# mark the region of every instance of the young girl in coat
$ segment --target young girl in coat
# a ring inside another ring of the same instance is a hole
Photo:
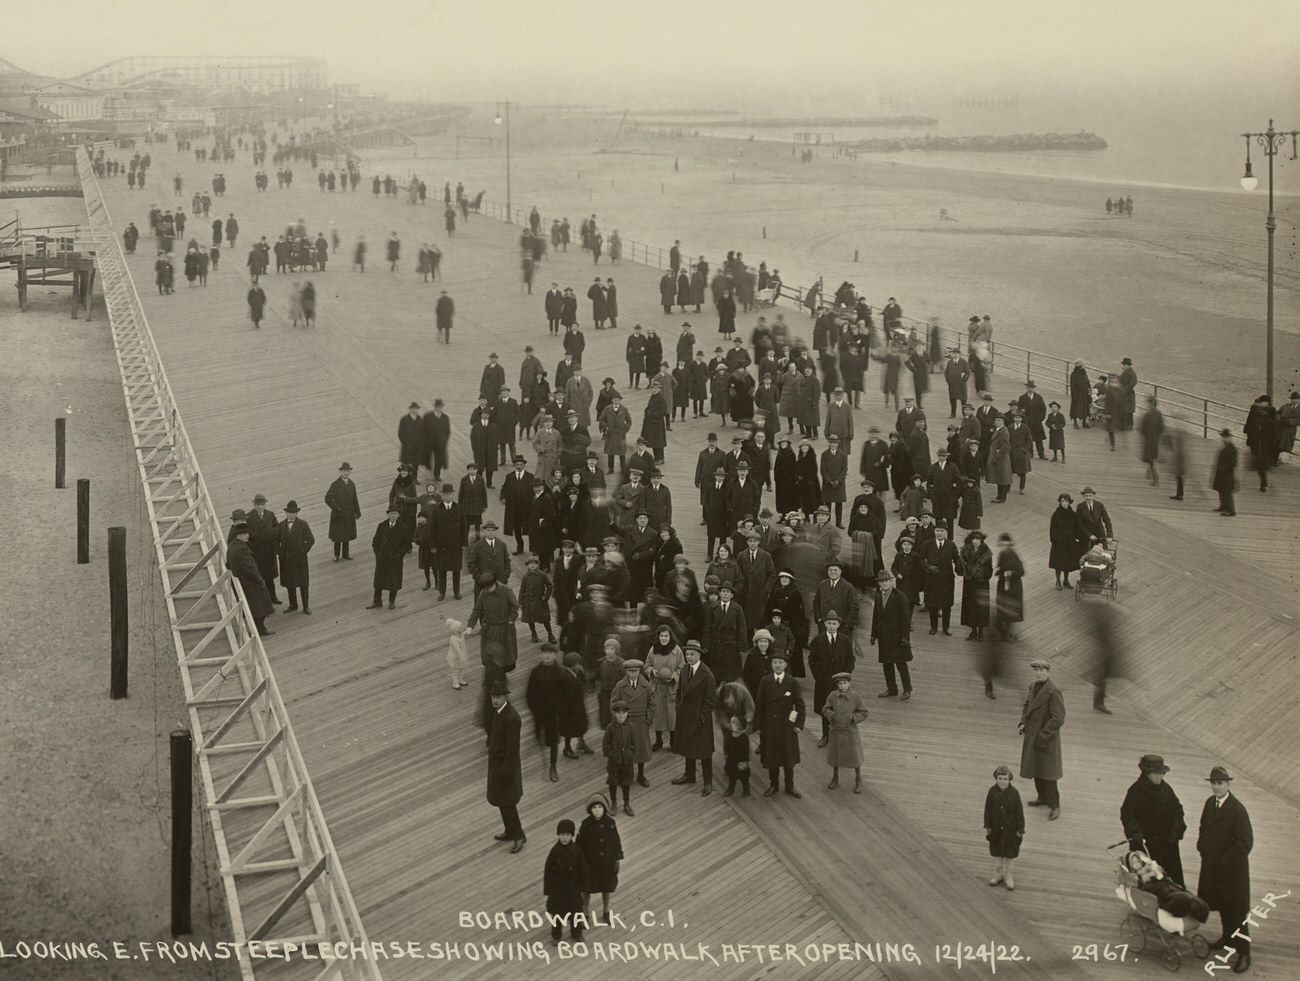
[[[921,474],[913,474],[908,487],[904,489],[900,497],[900,517],[905,520],[912,516],[920,517],[924,505],[930,500],[922,484],[923,478]]]
[[[740,782],[742,789],[741,797],[750,797],[750,759],[751,751],[750,738],[743,719],[738,716],[730,716],[723,735],[724,769],[728,784],[722,796],[729,797],[734,795],[736,783]]]
[[[446,657],[451,675],[453,689],[460,690],[467,685],[464,678],[467,661],[464,643],[465,626],[460,620],[447,618],[445,622],[448,632],[448,647]]]
[[[1061,411],[1060,402],[1053,401],[1049,403],[1050,410],[1045,420],[1045,427],[1048,432],[1048,447],[1052,452],[1051,462],[1057,462],[1058,451],[1060,456],[1060,462],[1064,463],[1066,459],[1065,452],[1065,438],[1066,418]]]
[[[571,820],[563,819],[557,823],[557,840],[547,857],[544,869],[543,891],[547,898],[546,910],[552,919],[551,936],[553,945],[560,940],[565,922],[569,924],[571,937],[576,943],[583,939],[585,917],[582,916],[589,887],[588,872],[583,854],[574,840],[576,828]]]
[[[596,925],[610,922],[610,895],[617,890],[620,865],[623,855],[620,836],[607,797],[596,792],[589,799],[586,806],[587,816],[578,829],[577,843],[587,864],[588,876],[588,894],[587,921]],[[602,899],[602,914],[593,920],[590,914],[590,896],[600,892]]]
[[[1025,828],[1023,805],[1017,790],[1011,786],[1012,772],[1008,766],[1000,765],[994,771],[995,783],[987,792],[984,810],[984,828],[991,855],[996,859],[993,876],[987,881],[991,887],[1004,882],[1008,891],[1015,888],[1012,872],[1013,861],[1018,857]]]
[[[891,567],[897,583],[897,588],[906,596],[913,610],[918,606],[922,584],[922,571],[919,556],[915,549],[915,540],[910,537],[900,537],[897,544],[899,549],[894,558]]]
[[[839,781],[838,769],[842,767],[852,767],[855,771],[854,793],[862,793],[861,765],[863,757],[858,725],[867,718],[868,713],[859,694],[851,690],[851,672],[838,672],[832,677],[837,689],[831,693],[820,712],[830,725],[830,740],[827,746],[827,760],[833,771],[833,776],[827,789],[837,789]]]

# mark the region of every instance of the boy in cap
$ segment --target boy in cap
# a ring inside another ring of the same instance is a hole
[[[651,727],[657,702],[657,698],[654,686],[644,675],[644,661],[632,657],[623,662],[625,677],[614,686],[611,695],[611,701],[620,701],[627,705],[629,720],[635,739],[635,761],[637,765],[636,782],[643,787],[650,787],[649,782],[645,774],[645,765],[652,757],[651,738]]]
[[[609,707],[613,717],[604,734],[602,752],[607,762],[607,781],[610,800],[617,807],[618,791],[621,787],[624,813],[630,817],[635,815],[630,803],[630,789],[632,782],[633,766],[636,756],[636,737],[629,716],[627,703],[616,699]]]
[[[563,819],[557,823],[557,841],[548,854],[545,865],[543,889],[547,898],[546,910],[551,923],[552,944],[558,944],[566,921],[569,925],[572,941],[581,942],[586,923],[585,912],[588,889],[588,868],[582,852],[575,842],[576,829],[573,820]]]
[[[827,789],[837,789],[839,781],[838,771],[840,767],[852,767],[855,771],[854,793],[862,793],[861,767],[862,763],[862,750],[858,727],[859,723],[867,718],[868,713],[859,694],[851,690],[851,671],[840,671],[831,676],[836,687],[829,695],[821,711],[828,730],[828,737],[824,737],[822,742],[827,744],[827,761],[834,773]]]

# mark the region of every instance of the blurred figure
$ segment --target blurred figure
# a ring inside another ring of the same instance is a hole
[[[1123,610],[1117,600],[1108,603],[1091,605],[1087,608],[1085,622],[1078,627],[1083,634],[1091,637],[1090,661],[1083,673],[1094,685],[1093,707],[1095,711],[1108,715],[1112,712],[1105,704],[1108,679],[1120,677],[1125,657],[1122,623]]]

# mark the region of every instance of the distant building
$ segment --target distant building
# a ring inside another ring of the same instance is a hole
[[[68,121],[98,120],[104,118],[105,102],[105,92],[96,89],[63,81],[58,81],[37,88],[34,93],[38,105],[54,113],[62,119]]]

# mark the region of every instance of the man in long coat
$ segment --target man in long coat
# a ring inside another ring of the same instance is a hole
[[[446,344],[450,344],[450,333],[453,326],[454,310],[454,300],[443,290],[435,306],[436,328]]]
[[[1219,505],[1215,510],[1224,516],[1235,516],[1235,506],[1234,495],[1237,485],[1235,472],[1239,453],[1232,442],[1232,432],[1224,428],[1220,433],[1222,444],[1216,456],[1211,487],[1219,494]]]
[[[499,526],[490,519],[482,525],[483,536],[477,539],[469,548],[466,562],[468,570],[475,579],[475,591],[476,597],[482,588],[479,582],[484,573],[491,573],[495,581],[503,586],[508,583],[511,573],[511,564],[508,550],[504,543],[495,536]]]
[[[489,805],[499,808],[505,830],[495,836],[496,840],[512,842],[511,855],[521,851],[526,841],[517,806],[522,796],[522,770],[520,754],[521,721],[517,712],[507,699],[509,690],[507,682],[503,678],[494,682],[489,690],[491,702],[488,731],[488,774],[486,796]]]
[[[308,553],[316,541],[307,522],[298,519],[299,507],[296,501],[292,500],[285,505],[286,520],[279,525],[277,546],[282,585],[287,590],[289,601],[286,612],[298,610],[297,592],[302,591],[302,610],[305,615],[311,615],[309,600],[309,576]]]
[[[870,643],[878,646],[878,660],[882,665],[887,688],[878,697],[898,697],[903,701],[911,698],[912,686],[908,664],[912,659],[910,636],[912,611],[908,599],[896,586],[895,576],[887,571],[881,571],[877,578],[877,594],[874,601],[870,638]],[[896,671],[901,677],[903,692],[899,697]]]
[[[826,578],[819,583],[814,594],[812,607],[815,624],[820,628],[830,611],[834,610],[838,615],[843,629],[851,633],[858,626],[859,610],[859,599],[856,591],[850,583],[842,577],[842,565],[837,561],[832,561],[826,564]]]
[[[273,513],[266,509],[267,497],[259,492],[253,499],[254,509],[245,516],[250,530],[249,545],[273,605],[279,605],[279,600],[275,592],[275,582],[278,576],[278,567],[276,555],[276,546],[278,535],[278,523]]]
[[[746,625],[752,630],[767,622],[765,612],[768,600],[777,578],[775,565],[769,552],[760,546],[761,535],[757,528],[746,532],[746,548],[737,553],[736,560],[743,579],[740,589],[740,601],[744,612]]]
[[[1046,434],[1044,424],[1047,414],[1047,406],[1041,395],[1037,393],[1035,381],[1029,379],[1026,383],[1026,392],[1020,396],[1017,403],[1022,414],[1024,426],[1029,430],[1038,458],[1046,460],[1044,445]]]
[[[594,395],[590,379],[583,374],[581,363],[575,361],[572,374],[565,384],[566,403],[570,411],[576,411],[578,424],[588,428],[591,424],[591,407]]]
[[[1082,491],[1083,499],[1076,509],[1081,538],[1085,550],[1093,539],[1104,543],[1114,537],[1113,524],[1103,503],[1095,499],[1095,490],[1086,486]]]
[[[809,666],[814,678],[814,704],[824,705],[836,687],[833,676],[842,672],[852,673],[856,662],[851,635],[840,630],[839,614],[833,609],[827,613],[820,632],[813,639],[809,647]],[[822,736],[818,748],[826,748],[830,734],[830,721],[822,717]]]
[[[1249,855],[1253,847],[1253,831],[1247,810],[1228,788],[1232,778],[1225,768],[1218,766],[1212,768],[1209,778],[1213,795],[1206,800],[1202,813],[1197,843],[1201,864],[1197,893],[1212,909],[1220,912],[1223,934],[1210,947],[1228,946],[1238,951],[1233,973],[1243,973],[1250,967],[1251,955],[1248,925],[1245,920],[1250,911],[1252,899],[1250,883]]]
[[[959,406],[965,406],[968,401],[968,381],[971,373],[969,363],[961,355],[959,350],[952,349],[947,352],[947,362],[944,369],[944,375],[947,386],[950,404],[950,418],[956,418]]]
[[[672,737],[672,752],[685,758],[685,770],[683,776],[671,780],[674,785],[687,785],[696,783],[696,760],[702,761],[704,785],[702,795],[707,797],[712,791],[712,765],[715,746],[713,713],[716,702],[716,681],[710,669],[701,662],[702,651],[700,642],[693,638],[686,641],[684,650],[686,665],[679,678],[676,693],[676,727]]]
[[[755,698],[753,729],[760,734],[760,760],[769,773],[769,785],[762,796],[770,797],[778,793],[780,772],[784,770],[785,792],[792,797],[802,798],[794,785],[794,768],[801,760],[797,733],[802,730],[806,715],[806,708],[798,681],[788,673],[786,652],[777,650],[770,655],[771,672],[761,679]]]
[[[993,429],[989,439],[985,476],[987,482],[997,486],[997,495],[991,503],[1004,503],[1012,482],[1011,447],[1011,436],[1005,425],[1005,419],[1000,415],[994,415],[993,420]]]
[[[628,720],[633,730],[635,743],[634,759],[637,765],[637,782],[640,786],[648,788],[650,784],[645,774],[645,765],[652,757],[651,725],[655,712],[657,697],[654,683],[643,675],[644,663],[638,659],[633,658],[624,661],[626,676],[614,685],[610,697],[611,704],[618,701],[626,703],[628,710]]]
[[[230,532],[233,537],[227,544],[225,566],[240,583],[247,601],[249,612],[260,636],[272,636],[275,632],[266,628],[264,619],[274,611],[271,598],[249,545],[250,529],[246,521],[236,521],[231,527]]]
[[[434,564],[440,601],[446,600],[447,572],[452,574],[454,599],[460,599],[460,582],[463,552],[466,531],[461,510],[455,499],[455,490],[452,484],[443,484],[441,488],[441,502],[434,504],[430,511],[431,537],[434,550]]]
[[[1124,431],[1132,430],[1136,407],[1136,391],[1138,376],[1132,365],[1132,359],[1125,357],[1122,361],[1122,369],[1119,374],[1118,381],[1122,393],[1121,416],[1119,420],[1119,430]]]
[[[414,466],[421,462],[425,454],[423,438],[423,429],[419,403],[414,401],[409,404],[408,414],[399,421],[398,434],[400,446],[400,462],[408,463]]]
[[[1089,428],[1088,418],[1091,411],[1093,393],[1089,376],[1082,360],[1076,360],[1069,378],[1069,414],[1075,428]]]
[[[930,468],[926,478],[936,523],[947,528],[950,539],[953,535],[955,520],[957,516],[961,499],[959,467],[951,459],[949,450],[945,448],[938,450],[936,462]]]
[[[530,551],[537,554],[542,570],[550,569],[552,554],[558,543],[560,523],[554,497],[542,482],[534,480],[532,487],[533,496],[528,509],[526,530],[528,534]],[[560,623],[564,622],[562,617]]]
[[[1050,663],[1042,659],[1035,659],[1030,665],[1034,672],[1035,680],[1030,686],[1023,706],[1019,730],[1023,737],[1020,776],[1034,780],[1038,797],[1028,802],[1028,806],[1048,806],[1050,820],[1058,819],[1060,812],[1060,803],[1058,783],[1063,774],[1062,752],[1059,731],[1065,722],[1065,706],[1063,696],[1059,689],[1050,679]]]
[[[419,463],[432,470],[434,481],[440,480],[444,469],[448,468],[448,455],[447,450],[450,432],[450,417],[443,412],[444,403],[442,399],[436,399],[432,410],[423,417],[422,423],[424,440],[423,445],[425,456]]]
[[[352,467],[344,461],[339,468],[339,477],[332,482],[323,501],[330,510],[328,536],[333,544],[334,561],[350,560],[349,543],[357,538],[357,522],[361,514],[356,486],[351,479]],[[287,587],[287,580],[281,582]]]
[[[931,635],[937,634],[941,620],[944,636],[951,636],[950,629],[951,609],[955,601],[955,579],[961,563],[957,547],[949,538],[947,528],[942,524],[936,524],[933,535],[922,543],[918,551],[924,586],[924,601],[929,614]]]
[[[517,600],[512,590],[489,572],[480,572],[475,580],[476,595],[473,608],[466,625],[471,631],[480,624],[480,661],[484,670],[483,688],[485,701],[493,682],[505,680],[505,676],[515,668],[517,661],[516,623],[519,611]],[[491,730],[491,714],[484,705],[482,715],[485,730]]]
[[[382,607],[382,594],[386,589],[389,595],[388,609],[395,609],[395,598],[402,585],[404,559],[410,543],[409,535],[399,521],[400,509],[395,503],[389,507],[386,520],[378,525],[371,542],[376,562],[373,580],[373,599],[367,609],[378,609]]]
[[[559,287],[557,282],[552,282],[550,288],[545,295],[544,302],[544,308],[548,324],[548,329],[552,335],[559,335],[560,319],[563,302],[563,294]]]
[[[515,555],[524,553],[524,535],[528,528],[529,512],[534,498],[533,487],[537,481],[536,477],[525,470],[526,460],[523,456],[515,456],[513,460],[514,468],[503,481],[499,498],[504,505],[504,533],[507,537],[513,536],[516,543]]]
[[[1185,883],[1179,844],[1186,831],[1185,815],[1180,801],[1165,777],[1169,770],[1162,757],[1150,753],[1139,760],[1140,775],[1128,790],[1120,810],[1120,818],[1131,849],[1146,851],[1164,870],[1167,876],[1180,884]]]

